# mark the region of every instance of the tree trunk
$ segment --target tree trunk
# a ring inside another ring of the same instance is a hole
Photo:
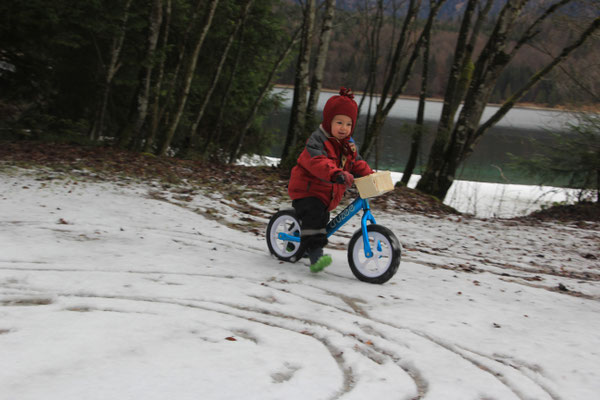
[[[298,30],[292,38],[286,48],[281,54],[271,70],[269,75],[251,109],[250,113],[245,122],[242,128],[232,141],[230,145],[231,150],[228,162],[231,164],[239,157],[246,135],[251,126],[259,107],[272,85],[277,72],[280,68],[284,60],[287,58],[298,39],[301,30]]]
[[[469,135],[473,133],[487,103],[499,74],[510,60],[504,52],[508,39],[508,35],[526,0],[520,0],[513,2],[507,2],[499,16],[494,29],[485,47],[477,60],[471,83],[466,95],[464,104],[456,124],[447,143],[442,150],[431,148],[430,160],[436,160],[436,169],[430,169],[429,165],[422,178],[417,185],[418,189],[434,196],[443,201],[455,178],[455,174],[458,167],[462,149]]]
[[[419,182],[418,186],[427,184],[435,179],[435,175],[430,175],[427,171],[437,170],[443,162],[443,154],[449,140],[454,116],[453,112],[455,97],[454,93],[457,91],[458,83],[464,67],[464,56],[467,51],[467,42],[472,20],[472,16],[476,6],[477,0],[469,0],[465,9],[457,41],[453,63],[451,67],[444,97],[444,101],[435,139],[432,145],[426,170]]]
[[[125,37],[127,23],[129,16],[129,11],[132,1],[133,0],[127,0],[122,17],[121,18],[119,27],[113,39],[111,47],[109,64],[106,67],[106,71],[101,98],[94,123],[90,132],[89,136],[91,140],[97,140],[103,135],[104,131],[105,118],[112,82],[121,65],[119,61],[120,55]]]
[[[400,36],[396,44],[394,53],[391,62],[389,71],[387,75],[373,119],[365,131],[365,136],[360,150],[363,157],[367,158],[380,133],[387,115],[385,109],[388,100],[388,96],[393,90],[394,83],[396,82],[400,73],[400,61],[403,56],[409,30],[418,13],[420,6],[420,0],[410,0],[406,17],[405,17]],[[407,69],[404,70],[406,75]],[[414,51],[417,51],[416,46]]]
[[[156,115],[156,121],[153,121],[153,132],[151,133],[155,138],[158,127],[163,121],[168,127],[170,124],[169,118],[166,117],[174,99],[174,92],[176,88],[176,84],[179,80],[180,73],[184,63],[184,59],[192,31],[195,26],[197,26],[197,20],[202,8],[205,4],[205,0],[198,0],[196,6],[185,31],[179,47],[177,61],[172,76],[167,85],[166,95],[159,97],[164,97],[164,102],[161,107],[160,100],[157,106],[159,109]],[[168,41],[164,39],[164,55],[168,50]],[[159,87],[159,93],[163,91],[162,87]]]
[[[416,122],[413,134],[411,138],[411,147],[408,160],[402,176],[401,183],[407,186],[415,168],[420,148],[422,136],[424,128],[424,115],[428,86],[430,43],[431,31],[433,24],[433,14],[430,15],[424,28],[423,45],[423,65],[421,77],[421,84],[418,109]],[[430,0],[430,9],[435,6],[434,1]]]
[[[198,127],[214,91],[216,87],[223,69],[223,67],[228,56],[231,46],[241,27],[244,26],[245,22],[251,7],[254,0],[247,0],[246,4],[243,9],[242,13],[234,25],[235,27],[230,35],[214,75],[212,79],[211,84],[205,95],[195,120],[186,138],[186,143],[187,147],[184,152],[191,150],[195,145],[194,141],[197,134]]]
[[[294,91],[289,124],[288,125],[288,131],[282,152],[281,159],[283,165],[289,164],[291,159],[295,159],[295,155],[292,150],[295,146],[298,139],[304,130],[306,113],[307,99],[307,94],[310,74],[309,67],[312,45],[312,38],[316,11],[315,0],[307,0],[306,5],[303,11],[304,16],[302,26],[301,43],[297,63],[294,86]]]
[[[416,188],[443,200],[454,180],[458,167],[472,152],[481,135],[491,126],[506,114],[513,104],[519,98],[556,65],[584,42],[586,38],[598,29],[598,20],[597,18],[575,43],[564,48],[560,55],[539,72],[530,78],[529,82],[501,107],[501,109],[487,122],[478,128],[482,114],[497,80],[500,74],[513,57],[518,49],[536,35],[535,27],[561,6],[566,4],[571,0],[564,0],[551,6],[529,27],[513,49],[509,52],[504,51],[509,40],[508,36],[526,0],[507,3],[500,14],[493,31],[475,66],[473,78],[466,96],[464,104],[447,146],[443,152],[430,153],[430,161],[434,156],[442,161],[434,168],[430,168],[432,163],[428,164],[428,168]]]
[[[369,16],[365,9],[365,22],[367,33],[366,53],[368,54],[366,64],[367,81],[362,91],[363,95],[358,105],[358,115],[360,115],[364,102],[368,97],[368,106],[365,126],[369,126],[372,107],[375,90],[377,86],[377,68],[380,56],[379,54],[380,34],[383,27],[383,21],[384,7],[383,0],[377,0],[377,6],[372,25],[369,21]]]
[[[134,140],[134,148],[138,148],[141,135],[141,131],[146,119],[151,92],[151,77],[155,62],[156,52],[162,19],[162,0],[152,0],[152,8],[149,17],[147,44],[145,59],[143,65],[142,75],[140,85],[140,89],[137,96],[135,119],[131,127],[127,127],[124,131],[119,141],[119,146],[124,147],[128,146],[132,136]]]
[[[164,31],[161,46],[162,51],[158,74],[153,90],[154,94],[152,103],[151,122],[150,127],[144,145],[144,152],[151,152],[153,147],[160,120],[160,106],[161,90],[164,77],[165,65],[166,57],[168,49],[168,42],[170,27],[172,5],[171,0],[167,0],[165,12],[165,18]]]
[[[238,70],[244,45],[244,32],[245,26],[241,26],[240,38],[233,65],[232,66],[230,75],[224,90],[223,90],[220,104],[218,109],[219,111],[216,120],[215,127],[209,131],[204,143],[202,151],[202,157],[206,158],[210,147],[213,142],[217,144],[219,143],[222,131],[222,122],[229,98],[230,93],[233,82]]]
[[[173,120],[169,126],[164,140],[158,154],[160,156],[164,156],[171,143],[180,121],[187,102],[198,59],[199,54],[207,34],[211,26],[213,19],[219,0],[211,0],[207,10],[203,26],[191,57],[184,80],[183,90],[178,103]]]
[[[373,146],[377,141],[383,127],[384,122],[395,103],[397,99],[403,92],[410,78],[413,68],[425,39],[425,30],[422,31],[405,66],[403,71],[400,71],[400,60],[408,34],[408,30],[418,13],[420,6],[420,1],[411,0],[409,8],[395,52],[391,64],[390,72],[387,77],[374,118],[366,130],[364,142],[361,148],[362,155],[367,159]],[[439,0],[434,7],[430,7],[428,20],[431,19],[432,23],[440,7],[447,0]]]
[[[314,130],[317,123],[316,110],[322,86],[322,83],[332,31],[332,27],[335,10],[335,0],[326,0],[322,26],[319,43],[319,46],[315,62],[314,72],[312,78],[310,88],[310,94],[307,106],[305,127],[303,136],[306,137]]]

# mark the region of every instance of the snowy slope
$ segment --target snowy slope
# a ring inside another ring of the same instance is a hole
[[[468,218],[374,213],[379,223],[392,229],[403,244],[403,260],[395,277],[385,285],[369,285],[356,280],[349,271],[344,247],[359,222],[357,217],[332,239],[333,265],[321,274],[311,274],[303,263],[281,263],[268,254],[263,234],[267,219],[263,216],[249,217],[232,208],[217,194],[195,194],[185,201],[155,185],[92,182],[56,176],[51,179],[24,169],[0,172],[0,400],[145,399],[596,399],[600,390],[600,239],[597,231],[555,224],[530,226],[508,222]],[[261,228],[244,232],[226,226],[244,219]]]

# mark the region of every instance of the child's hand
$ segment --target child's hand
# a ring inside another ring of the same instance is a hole
[[[354,179],[353,175],[346,171],[342,171],[338,173],[337,173],[334,178],[335,183],[340,184],[345,184],[346,188],[350,188],[352,185],[354,181]]]

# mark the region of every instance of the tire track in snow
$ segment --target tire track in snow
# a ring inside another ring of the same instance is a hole
[[[271,319],[280,319],[297,322],[301,325],[306,325],[324,328],[330,330],[329,328],[316,322],[281,314],[277,314],[266,310],[221,302],[213,302],[205,300],[188,299],[152,298],[137,297],[133,296],[65,293],[56,294],[54,295],[74,298],[93,298],[107,300],[121,300],[173,305],[183,307],[218,313],[238,318],[276,328],[311,337],[321,343],[328,351],[340,369],[343,377],[343,383],[337,394],[330,398],[330,400],[335,400],[340,398],[351,391],[354,385],[358,380],[357,376],[353,374],[351,367],[345,364],[343,354],[344,352],[333,344],[326,338],[305,329],[293,329],[283,324],[268,320]],[[213,306],[209,306],[211,304],[230,308],[241,312],[226,311]],[[257,314],[253,316],[242,315],[245,313]],[[208,303],[209,305],[193,304],[195,303]],[[338,335],[343,333],[337,331]]]
[[[452,353],[457,356],[498,380],[520,399],[525,399],[530,397],[524,394],[499,372],[491,369],[467,354],[465,352],[470,352],[486,358],[496,363],[503,363],[497,360],[461,347],[455,344],[448,344],[426,333],[411,328],[399,326],[388,322],[377,319],[371,318],[365,310],[358,305],[358,301],[344,294],[334,292],[312,285],[305,285],[321,290],[330,295],[339,298],[353,310],[354,314],[333,305],[315,301],[302,295],[294,294],[299,297],[317,304],[332,307],[341,312],[359,316],[375,324],[380,324],[395,329],[409,332],[414,335],[426,340]],[[416,399],[423,398],[427,391],[428,384],[419,371],[415,368],[410,368],[405,365],[400,364],[401,357],[389,350],[378,348],[379,352],[395,360],[394,362],[409,374],[419,389],[419,395]],[[552,400],[562,400],[555,393],[537,380],[532,378],[520,368],[511,366],[525,378],[534,383]],[[362,325],[361,328],[365,333],[372,335],[389,342],[383,333],[369,325]],[[287,290],[286,293],[293,294]]]
[[[466,353],[468,353],[484,359],[493,364],[500,364],[505,367],[516,371],[529,380],[538,386],[553,400],[561,400],[561,397],[558,395],[544,383],[540,382],[539,376],[540,376],[546,379],[542,374],[540,368],[537,368],[527,365],[523,362],[518,361],[511,357],[510,356],[510,361],[501,359],[499,356],[495,357],[489,356],[477,351],[464,348],[456,344],[455,347]],[[495,373],[499,376],[503,376],[502,372],[496,370]],[[491,368],[487,366],[482,366],[485,368]],[[474,356],[467,356],[470,357],[474,359]],[[480,362],[475,360],[474,360],[474,362]]]
[[[365,335],[343,331],[335,325],[296,317],[264,308],[200,299],[149,298],[130,296],[108,296],[77,294],[60,294],[66,297],[83,297],[140,301],[183,306],[226,314],[251,321],[301,334],[310,336],[322,343],[336,362],[342,372],[344,383],[336,399],[349,392],[358,379],[344,362],[343,351],[334,345],[324,336],[309,332],[304,329],[291,329],[283,324],[268,320],[273,319],[292,321],[314,327],[322,328],[346,338],[352,337],[356,342],[353,351],[380,365],[386,358],[404,371],[413,381],[417,390],[416,400],[425,398],[428,388],[428,382],[423,378],[423,374],[415,367],[403,362],[401,355],[392,349],[396,345],[401,345],[390,340],[376,326],[382,326],[407,332],[446,350],[497,379],[519,398],[525,398],[523,394],[495,370],[491,369],[467,354],[471,350],[460,348],[456,345],[446,343],[426,333],[411,328],[372,318],[364,308],[360,306],[360,300],[352,297],[300,281],[294,282],[273,280],[259,283],[254,278],[225,275],[155,271],[126,271],[28,268],[0,268],[0,270],[54,272],[68,272],[126,274],[145,275],[152,281],[158,282],[166,276],[187,276],[220,279],[242,280],[302,299],[304,301],[323,307],[328,307],[360,321],[354,323]],[[315,300],[304,295],[292,292],[289,288],[290,283],[314,288],[346,304],[349,310],[329,303]],[[262,319],[225,311],[192,303],[203,303],[214,304],[249,313],[260,315]],[[544,391],[553,400],[561,400],[558,396],[547,389],[537,380],[527,377]],[[377,338],[388,345],[374,345],[372,338]],[[522,369],[510,366],[515,370],[526,376]],[[20,287],[31,292],[31,287]],[[499,361],[488,357],[490,361],[499,363]]]

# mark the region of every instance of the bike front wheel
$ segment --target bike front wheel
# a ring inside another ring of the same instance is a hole
[[[273,215],[270,220],[267,228],[266,237],[268,247],[271,254],[281,260],[295,262],[301,257],[300,250],[300,242],[296,242],[287,240],[283,240],[279,238],[279,233],[285,233],[291,236],[300,237],[301,229],[299,221],[294,210],[289,209],[280,211]]]
[[[367,231],[369,243],[374,256],[368,258],[365,256],[362,229],[357,230],[351,238],[348,249],[348,260],[351,270],[357,279],[368,283],[379,284],[385,283],[393,277],[399,267],[401,256],[401,247],[398,240],[392,231],[385,227],[375,224],[367,225]]]

